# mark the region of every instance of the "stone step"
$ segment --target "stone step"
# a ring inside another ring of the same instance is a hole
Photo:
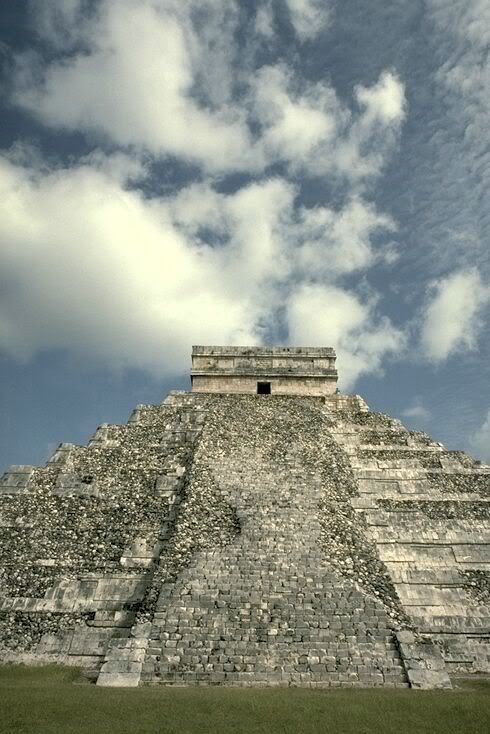
[[[70,443],[61,443],[53,453],[48,461],[48,466],[62,466],[67,464],[78,447],[77,445]]]
[[[413,524],[401,524],[395,522],[388,526],[373,525],[369,523],[369,537],[375,540],[377,544],[392,542],[395,538],[397,543],[406,544],[412,543],[434,545],[469,546],[478,546],[478,553],[483,546],[490,545],[490,529],[482,528],[473,523],[469,527],[453,524],[449,521],[436,523],[432,522],[416,523],[415,519]]]
[[[396,590],[405,608],[415,606],[419,606],[423,605],[435,607],[456,606],[461,606],[461,599],[465,597],[462,580],[460,580],[460,586],[451,586],[445,587],[440,584],[395,583]]]
[[[483,544],[437,544],[384,542],[386,543],[376,543],[380,559],[386,562],[397,562],[412,563],[422,567],[446,566],[452,566],[459,562],[462,569],[472,567],[476,564],[482,565],[487,564],[490,569],[490,546]]]
[[[89,447],[97,446],[107,448],[115,447],[119,445],[119,439],[114,438],[114,434],[118,432],[122,427],[116,424],[103,423],[99,425],[96,431],[89,441],[87,445]]]
[[[470,532],[480,529],[483,525],[483,518],[479,517],[474,507],[474,503],[466,501],[464,504],[459,502],[430,502],[422,501],[416,504],[422,506],[427,505],[427,511],[410,509],[404,510],[392,509],[394,510],[380,509],[378,504],[373,507],[365,508],[364,515],[368,526],[405,528],[416,527],[422,530],[443,530],[447,527]],[[463,519],[457,520],[447,515],[458,512]],[[409,508],[414,505],[409,501],[399,501],[398,505],[406,504]],[[449,513],[444,514],[445,504]],[[490,510],[490,502],[485,503]]]
[[[375,468],[354,467],[356,476],[359,481],[366,480],[377,480],[385,482],[392,481],[422,481],[427,482],[427,471],[421,468],[393,468],[389,470],[383,469],[376,466]],[[424,486],[430,486],[427,484]]]
[[[106,655],[97,680],[97,685],[105,687],[134,687],[138,686],[140,682],[141,674],[149,641],[147,637],[142,637],[138,638],[132,637],[125,640],[112,640]]]
[[[480,612],[478,608],[472,610],[462,605],[445,605],[441,606],[419,605],[412,605],[410,609],[410,614],[418,630],[424,634],[439,634],[443,633],[462,634],[488,634],[490,627],[490,613],[487,607]]]
[[[29,465],[11,465],[0,479],[0,494],[14,494],[28,489],[34,472],[36,467]]]
[[[461,572],[463,574],[468,571],[488,571],[489,567],[488,563],[481,563],[463,564],[455,563],[446,566],[436,565],[424,565],[422,557],[419,562],[409,561],[384,560],[385,565],[389,571],[390,576],[393,582],[411,582],[412,580],[416,583],[435,583],[448,584],[453,582],[448,579],[454,579],[454,583],[460,583],[459,578]]]

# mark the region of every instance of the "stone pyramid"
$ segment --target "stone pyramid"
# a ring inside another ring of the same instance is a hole
[[[4,662],[57,662],[84,667],[100,685],[157,685],[450,687],[450,673],[490,672],[489,511],[490,469],[461,452],[448,451],[425,434],[409,431],[398,421],[370,410],[361,397],[337,394],[333,351],[308,350],[196,348],[194,353],[193,392],[173,392],[158,406],[137,406],[126,426],[102,424],[86,447],[62,443],[44,468],[13,466],[0,481],[0,651]]]

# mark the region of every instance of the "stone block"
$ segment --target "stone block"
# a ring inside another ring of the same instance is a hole
[[[450,679],[446,671],[438,671],[423,669],[415,670],[411,668],[408,672],[408,678],[411,687],[415,689],[451,689],[452,687]]]
[[[98,686],[109,687],[136,687],[140,684],[141,673],[139,672],[101,673],[98,675],[97,684]]]
[[[104,655],[107,649],[111,635],[110,631],[102,630],[91,630],[80,628],[82,629],[76,629],[72,637],[69,651],[71,655]]]
[[[135,602],[141,600],[144,594],[146,586],[146,579],[142,576],[120,576],[116,577],[106,577],[99,579],[94,596],[95,601],[110,600],[127,602]]]

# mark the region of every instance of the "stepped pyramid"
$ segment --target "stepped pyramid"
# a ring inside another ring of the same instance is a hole
[[[158,685],[451,687],[450,674],[490,672],[490,550],[489,507],[490,469],[461,452],[448,451],[425,434],[406,430],[398,420],[371,411],[360,396],[338,394],[334,350],[325,348],[257,348],[193,347],[192,392],[173,392],[159,405],[138,405],[125,426],[102,424],[86,447],[62,443],[44,468],[13,465],[0,482],[0,651],[3,662],[57,662],[84,667],[100,686]]]

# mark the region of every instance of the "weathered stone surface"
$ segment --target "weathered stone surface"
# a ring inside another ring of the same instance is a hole
[[[3,478],[3,486],[10,490],[0,498],[0,644],[4,657],[10,657],[10,651],[45,656],[57,645],[52,638],[57,636],[60,649],[64,649],[67,637],[77,628],[104,627],[103,642],[94,646],[87,642],[86,655],[96,654],[103,660],[110,637],[128,633],[152,575],[152,569],[161,549],[160,536],[164,527],[172,524],[182,489],[182,480],[191,458],[195,439],[201,427],[201,410],[189,410],[189,400],[183,397],[176,407],[172,397],[161,406],[139,406],[138,413],[127,426],[103,426],[86,448],[62,444],[44,469],[17,466]],[[77,657],[81,645],[72,654]],[[164,492],[163,485],[173,490]]]
[[[445,672],[436,671],[424,669],[418,669],[416,670],[409,670],[408,675],[410,686],[415,689],[446,689],[452,687],[448,674]]]
[[[172,540],[180,566],[175,569],[176,557],[161,555],[160,593],[154,608],[151,645],[142,674],[143,682],[173,684],[288,685],[362,685],[407,684],[391,629],[403,618],[394,587],[390,584],[348,501],[355,489],[352,474],[331,437],[322,401],[274,397],[267,400],[244,396],[209,400],[207,421],[194,456],[181,517]],[[214,535],[214,525],[205,518],[213,504],[229,522],[227,543]],[[202,523],[188,523],[189,516],[202,519]]]
[[[490,486],[490,467],[483,466],[462,452],[448,451],[425,435],[406,431],[399,423],[380,414],[343,411],[337,415],[334,437],[348,451],[352,468],[358,480],[362,501],[353,500],[357,511],[365,516],[369,536],[376,544],[379,557],[384,561],[406,612],[419,631],[439,645],[450,672],[487,672],[490,668],[490,614],[488,586],[490,535],[488,490]],[[421,676],[428,682],[431,676]]]
[[[260,385],[273,395],[312,395],[319,396],[330,395],[336,393],[337,373],[335,368],[336,354],[332,348],[320,347],[244,347],[194,346],[192,350],[192,390],[196,392],[213,393],[258,394],[261,390]]]
[[[400,653],[411,687],[420,689],[443,688],[451,688],[451,684],[444,659],[439,648],[431,640],[417,638],[414,634],[408,631],[400,631],[395,634],[399,645]]]
[[[448,452],[424,434],[407,431],[397,420],[371,412],[360,396],[328,395],[324,397],[198,394],[175,391],[159,406],[137,406],[126,426],[102,425],[86,448],[62,443],[45,468],[13,467],[0,482],[0,648],[4,661],[58,661],[99,670],[98,684],[109,686],[146,684],[260,686],[382,686],[443,687],[450,685],[447,671],[490,672],[489,545],[489,469],[460,452]]]

